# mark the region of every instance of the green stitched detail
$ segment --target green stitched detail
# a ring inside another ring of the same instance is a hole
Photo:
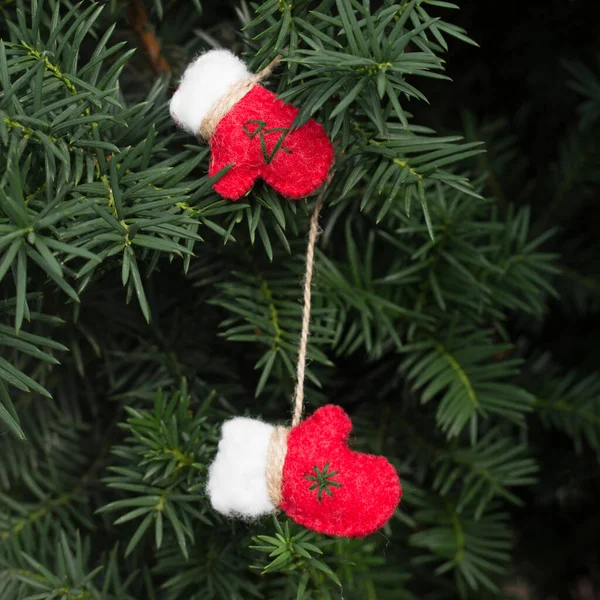
[[[252,139],[253,139],[260,134],[260,142],[263,155],[266,164],[270,164],[274,158],[276,154],[280,149],[288,153],[292,153],[290,149],[286,148],[282,145],[285,138],[289,132],[289,128],[280,127],[276,128],[266,129],[266,121],[252,119],[247,121],[243,125],[243,130],[246,135]],[[282,132],[278,140],[271,153],[269,154],[266,147],[265,136],[266,135],[273,132]],[[250,129],[250,125],[259,125],[255,130]]]
[[[324,491],[330,496],[334,496],[329,486],[342,487],[342,484],[332,480],[333,476],[339,473],[335,471],[329,472],[329,463],[327,462],[321,471],[316,465],[314,466],[315,476],[310,475],[306,475],[305,478],[315,482],[310,486],[309,490],[318,489],[318,500],[321,501],[323,492]]]
[[[243,125],[243,129],[246,134],[252,139],[262,131],[266,126],[266,122],[259,120],[247,120]],[[256,124],[260,126],[255,130],[251,131],[248,126],[253,124]]]

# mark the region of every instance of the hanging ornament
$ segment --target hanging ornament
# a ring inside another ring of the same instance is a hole
[[[297,379],[291,428],[271,425],[255,419],[238,417],[224,422],[216,458],[209,468],[207,491],[214,509],[227,516],[251,519],[282,509],[291,519],[314,531],[332,536],[361,537],[373,533],[387,522],[397,507],[402,494],[399,478],[394,467],[383,457],[356,452],[348,447],[348,438],[352,428],[351,420],[340,406],[325,405],[301,422],[304,402],[304,384],[311,301],[311,285],[319,214],[326,189],[326,184],[317,201],[311,220],[306,260],[303,315],[297,366]]]
[[[225,173],[213,186],[216,192],[227,199],[236,200],[247,194],[258,178],[262,179],[282,195],[289,198],[302,198],[316,191],[325,181],[333,162],[334,154],[332,146],[323,127],[312,119],[296,129],[291,128],[299,110],[278,99],[274,93],[261,86],[259,82],[266,78],[277,64],[277,60],[254,76],[240,59],[227,50],[214,50],[201,55],[186,68],[179,86],[170,103],[170,112],[177,125],[191,133],[200,136],[210,143],[211,155],[208,174],[212,177],[229,167]]]
[[[352,426],[350,419],[340,406],[326,405],[291,430],[273,426],[255,419],[237,417],[224,423],[216,457],[209,469],[209,480],[207,490],[213,508],[224,515],[250,519],[274,512],[279,507],[293,520],[311,530],[333,536],[362,537],[373,533],[387,522],[397,507],[401,494],[399,479],[395,469],[384,457],[356,452],[348,447],[347,442]]]

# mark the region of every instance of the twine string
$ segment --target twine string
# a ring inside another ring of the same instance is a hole
[[[291,428],[300,424],[304,408],[304,384],[306,368],[306,360],[310,321],[313,271],[316,241],[321,232],[318,223],[326,192],[332,178],[330,174],[319,195],[311,218],[306,256],[306,267],[304,280],[302,320],[296,374],[296,384],[293,399],[293,406]],[[211,139],[220,121],[234,105],[238,102],[256,85],[269,76],[281,60],[281,56],[277,56],[269,65],[254,75],[231,86],[226,93],[213,104],[203,119],[199,129],[199,135],[207,141]],[[269,497],[274,506],[278,507],[282,499],[282,484],[283,468],[287,451],[287,440],[290,429],[283,426],[275,426],[271,435],[268,448],[266,477]]]
[[[320,212],[323,205],[324,197],[331,180],[331,174],[325,183],[316,203],[311,219],[309,233],[308,245],[306,255],[306,268],[304,282],[303,309],[301,331],[297,363],[296,385],[293,400],[293,413],[291,426],[295,427],[300,423],[304,407],[304,388],[307,348],[309,334],[312,288],[312,280],[314,264],[314,254],[317,239],[321,232],[318,223]]]
[[[267,469],[266,473],[267,481],[267,487],[270,500],[275,507],[279,506],[282,498],[282,482],[283,468],[287,451],[287,439],[289,432],[288,428],[281,426],[276,426],[271,435],[269,442],[267,461]]]
[[[326,191],[331,180],[330,174],[318,198],[311,218],[306,256],[306,267],[304,281],[303,308],[301,331],[297,367],[297,378],[293,401],[293,414],[291,428],[295,427],[300,423],[304,407],[304,386],[307,348],[309,333],[311,306],[312,279],[314,266],[314,257],[316,242],[320,233],[318,222]],[[267,459],[267,486],[270,499],[275,507],[279,506],[282,499],[282,488],[283,468],[287,451],[287,440],[290,429],[282,426],[276,426],[271,435],[269,443]]]

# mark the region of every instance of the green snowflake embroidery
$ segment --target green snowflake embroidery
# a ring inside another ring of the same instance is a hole
[[[330,496],[334,496],[329,486],[342,487],[342,484],[332,480],[332,477],[339,473],[335,471],[329,471],[329,463],[327,462],[321,471],[316,465],[314,467],[315,475],[306,475],[305,478],[315,482],[310,486],[309,490],[318,489],[318,500],[321,501],[323,492],[324,491]]]
[[[291,154],[291,150],[283,146],[285,138],[289,132],[289,128],[274,128],[266,129],[267,122],[259,120],[248,120],[243,125],[243,130],[246,135],[252,139],[258,135],[259,137],[262,152],[266,164],[270,164],[279,150],[282,150]],[[280,132],[280,135],[271,153],[268,153],[266,145],[265,136],[274,132]]]

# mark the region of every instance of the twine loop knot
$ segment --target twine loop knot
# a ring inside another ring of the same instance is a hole
[[[227,92],[212,105],[203,119],[198,132],[201,137],[207,141],[210,141],[219,123],[226,114],[248,93],[253,89],[253,87],[269,76],[281,60],[281,56],[277,56],[269,65],[257,73],[248,78],[230,86]]]
[[[269,498],[275,507],[279,506],[282,499],[282,486],[283,470],[287,449],[287,440],[290,429],[282,426],[275,426],[270,438],[268,450],[267,463],[267,483]]]

